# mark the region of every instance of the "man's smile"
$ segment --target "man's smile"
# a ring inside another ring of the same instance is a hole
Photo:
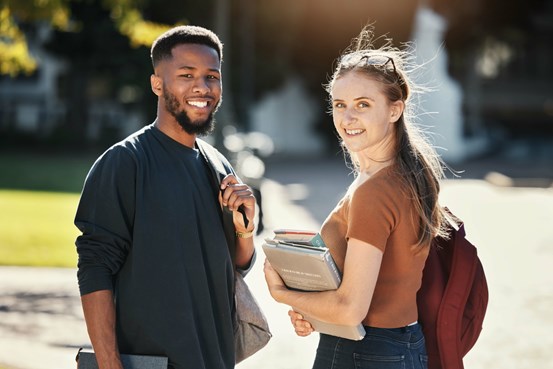
[[[188,100],[187,103],[192,106],[200,108],[204,108],[208,106],[208,102],[206,101],[202,101]]]

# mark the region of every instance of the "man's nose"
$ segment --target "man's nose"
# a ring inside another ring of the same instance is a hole
[[[194,80],[193,92],[203,94],[210,92],[210,90],[209,86],[207,82],[204,78],[198,78]]]

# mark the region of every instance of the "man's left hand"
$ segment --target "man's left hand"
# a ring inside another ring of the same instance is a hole
[[[256,199],[251,188],[247,185],[238,181],[238,180],[234,175],[228,174],[221,182],[221,192],[220,201],[222,205],[228,207],[229,210],[233,212],[233,221],[237,232],[245,233],[253,231],[254,227],[254,223]],[[237,210],[243,209],[244,216]],[[244,215],[247,220],[245,225]]]

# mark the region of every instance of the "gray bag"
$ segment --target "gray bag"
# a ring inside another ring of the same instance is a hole
[[[236,304],[235,329],[235,362],[238,363],[257,352],[267,344],[272,336],[269,328],[268,323],[255,298],[250,291],[242,276],[239,272],[235,272],[235,300]]]
[[[247,358],[266,346],[272,336],[266,318],[244,280],[243,276],[239,272],[235,271],[235,308],[234,327],[235,349],[235,362],[238,363]],[[215,192],[219,192],[219,186],[222,179],[228,174],[235,174],[230,165],[218,151],[211,146],[198,139],[196,141],[197,145],[204,157],[211,172]],[[233,213],[224,208],[222,216],[224,231],[232,260],[234,262],[236,246],[235,243],[235,231],[232,216]]]

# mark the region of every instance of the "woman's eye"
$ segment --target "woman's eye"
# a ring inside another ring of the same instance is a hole
[[[334,106],[334,108],[342,108],[346,106],[342,103],[335,103]]]
[[[368,104],[364,102],[360,102],[358,105],[358,107],[363,108],[369,107],[369,104]]]

